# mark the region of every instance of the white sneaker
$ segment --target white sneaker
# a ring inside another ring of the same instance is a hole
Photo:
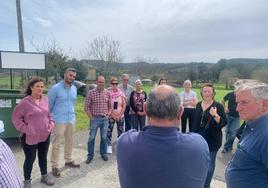
[[[108,154],[112,154],[112,146],[108,146],[107,148],[107,152]]]

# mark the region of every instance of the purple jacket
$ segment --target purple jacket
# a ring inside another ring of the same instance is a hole
[[[12,121],[15,127],[21,134],[21,135],[26,134],[26,142],[29,146],[30,145],[38,144],[39,142],[43,142],[47,139],[51,132],[54,127],[54,123],[50,114],[48,107],[48,99],[46,96],[42,96],[39,105],[36,104],[32,96],[29,95],[22,99],[22,100],[16,107],[13,112],[12,117]]]

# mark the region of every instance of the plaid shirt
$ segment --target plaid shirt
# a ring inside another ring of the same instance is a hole
[[[0,139],[0,187],[7,188],[19,188],[21,187],[19,177],[18,170],[16,164],[15,158],[12,152],[9,147],[5,144],[5,142]]]
[[[105,89],[104,90],[100,92],[96,88],[90,91],[89,92],[86,98],[84,110],[87,112],[89,111],[92,115],[93,116],[107,116],[109,111],[111,110],[111,97],[109,91]]]

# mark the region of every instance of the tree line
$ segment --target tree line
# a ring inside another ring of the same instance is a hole
[[[237,78],[249,79],[250,78],[257,79],[268,83],[268,59],[241,58],[231,59],[222,59],[215,63],[200,62],[180,63],[157,63],[155,58],[143,59],[145,58],[136,57],[133,63],[123,63],[123,56],[121,52],[121,46],[119,41],[107,36],[96,37],[93,41],[87,43],[86,47],[79,52],[84,59],[71,58],[64,51],[56,41],[55,39],[50,39],[38,45],[32,42],[33,45],[37,52],[45,53],[45,70],[39,70],[37,75],[44,77],[47,83],[51,80],[57,82],[62,78],[64,71],[67,67],[74,67],[78,71],[77,80],[82,81],[86,79],[89,67],[96,69],[97,75],[100,74],[108,77],[112,75],[115,76],[126,73],[144,78],[149,78],[156,82],[161,77],[165,77],[170,81],[175,82],[179,82],[186,79],[190,79],[196,83],[200,83],[208,82],[217,83],[219,82],[225,84],[227,89],[231,86],[233,81]],[[29,71],[29,75],[37,73],[34,71]]]

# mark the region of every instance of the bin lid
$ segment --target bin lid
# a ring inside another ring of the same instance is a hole
[[[25,94],[13,93],[12,93],[0,93],[0,99],[7,98],[22,98],[26,95]]]
[[[17,94],[23,93],[22,90],[16,89],[0,89],[0,93],[19,93]]]

